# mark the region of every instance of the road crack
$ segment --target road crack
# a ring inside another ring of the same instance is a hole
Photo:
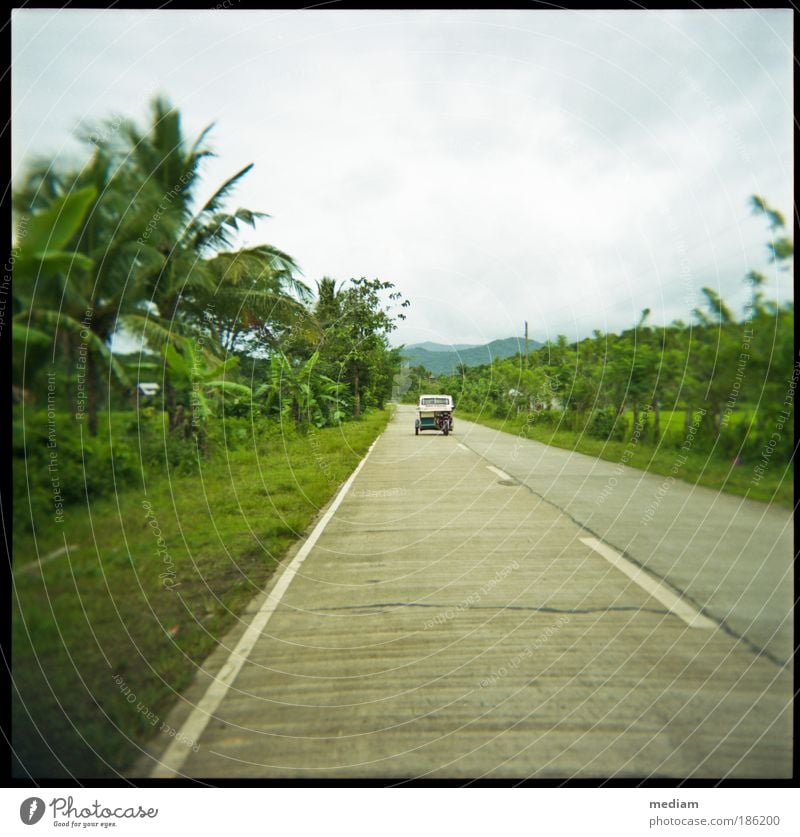
[[[672,612],[666,609],[651,608],[634,606],[615,606],[592,608],[560,608],[544,606],[500,605],[496,606],[484,605],[462,606],[458,604],[424,603],[420,602],[380,602],[376,603],[307,609],[307,612],[327,612],[375,609],[385,613],[389,609],[397,609],[415,607],[448,610],[458,607],[459,611],[474,610],[484,610],[497,611],[514,610],[518,611],[580,615],[585,614],[631,611],[638,612],[674,616]]]

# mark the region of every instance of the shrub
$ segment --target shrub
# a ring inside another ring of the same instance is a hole
[[[617,441],[621,441],[625,438],[628,427],[627,419],[621,415],[617,415],[617,411],[612,407],[608,407],[603,409],[595,411],[590,420],[587,431],[590,436],[606,441],[610,440]]]
[[[82,434],[73,415],[64,412],[50,413],[39,411],[28,415],[24,427],[20,418],[14,423],[14,453],[15,523],[25,530],[31,529],[31,508],[34,518],[55,514],[55,494],[64,506],[98,496],[111,494],[122,485],[127,485],[139,471],[139,459],[134,438],[123,434],[90,436],[84,427]]]

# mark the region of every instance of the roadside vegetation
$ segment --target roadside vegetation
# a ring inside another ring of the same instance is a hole
[[[388,419],[388,411],[373,411],[361,421],[304,433],[278,425],[261,427],[256,438],[223,455],[195,459],[193,469],[147,483],[149,490],[130,489],[69,509],[63,526],[47,528],[36,540],[30,535],[15,538],[14,683],[19,695],[14,708],[14,747],[24,771],[39,777],[108,777],[131,765],[140,754],[139,745],[158,732],[178,693],[189,685],[196,670],[278,566],[282,558],[353,469]]]
[[[459,416],[539,441],[755,499],[793,506],[794,396],[799,368],[794,353],[794,302],[777,303],[766,298],[767,275],[754,270],[743,278],[750,290],[748,303],[739,317],[711,288],[704,288],[691,323],[676,321],[662,328],[648,324],[649,310],[645,308],[637,325],[618,334],[594,332],[592,336],[571,345],[563,335],[528,354],[473,367],[460,365],[455,374],[435,376],[419,365],[408,370],[406,402],[415,402],[421,392],[446,392],[454,396]],[[793,252],[783,216],[759,196],[751,198],[752,209],[766,219],[770,234],[767,256],[771,269],[790,269]]]
[[[213,189],[203,179],[204,161],[212,155],[208,129],[193,141],[184,136],[179,112],[158,98],[146,126],[116,118],[91,133],[85,165],[70,168],[46,159],[15,182],[12,304],[14,597],[12,606],[15,700],[12,708],[17,775],[107,777],[131,764],[140,742],[155,733],[175,696],[356,464],[389,419],[386,407],[400,363],[399,350],[389,348],[389,336],[409,304],[389,281],[368,278],[304,280],[294,258],[271,244],[239,245],[243,229],[259,230],[267,215],[231,204],[237,186],[252,168],[247,166]]]

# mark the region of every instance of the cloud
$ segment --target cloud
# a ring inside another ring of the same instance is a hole
[[[15,12],[14,62],[15,166],[34,149],[73,148],[67,135],[77,122],[121,111],[142,117],[152,94],[165,91],[181,109],[190,134],[216,120],[212,139],[221,156],[208,165],[209,190],[245,163],[257,164],[237,195],[238,202],[272,215],[248,241],[267,240],[295,255],[308,277],[380,276],[396,283],[413,305],[397,340],[431,339],[468,343],[520,333],[527,318],[534,338],[627,327],[649,306],[655,322],[687,318],[703,284],[739,301],[744,272],[764,265],[766,226],[747,211],[748,195],[758,191],[788,214],[792,203],[791,16],[787,10],[719,12],[244,12],[240,13],[90,12]]]

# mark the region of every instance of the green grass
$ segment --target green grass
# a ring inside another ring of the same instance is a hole
[[[16,774],[41,778],[110,777],[129,766],[140,753],[138,745],[152,736],[183,689],[250,600],[261,590],[283,556],[351,472],[390,418],[387,410],[335,428],[312,430],[309,435],[277,431],[260,436],[257,444],[203,460],[194,474],[167,473],[148,462],[146,495],[139,479],[112,496],[66,507],[63,525],[40,513],[33,532],[14,535],[13,674],[16,694],[12,704]],[[38,566],[37,561],[66,546],[77,547]],[[159,544],[153,521],[158,525],[163,542]]]
[[[680,447],[686,437],[685,424],[686,410],[662,410],[660,416],[660,429],[662,440],[662,446],[676,445]],[[729,418],[729,426],[733,428],[747,421],[750,416],[741,412],[733,412]],[[628,428],[627,435],[628,439],[632,436],[634,420],[632,410],[627,410],[624,414]],[[650,413],[649,420],[649,428],[652,429],[653,417]]]
[[[527,424],[527,414],[513,415],[505,418],[459,410],[458,417],[513,434],[519,435],[560,448],[571,450],[616,463],[622,461],[625,454],[625,465],[660,475],[671,475],[688,483],[705,486],[736,495],[793,508],[793,468],[775,460],[767,470],[762,479],[753,484],[753,463],[733,464],[727,457],[716,457],[703,451],[690,450],[684,462],[679,463],[680,447],[684,439],[684,411],[663,411],[661,417],[662,442],[658,446],[647,441],[632,445],[629,438],[624,441],[603,441],[578,432],[537,423]],[[746,420],[746,415],[733,416],[734,423]],[[633,421],[628,414],[629,437]]]

